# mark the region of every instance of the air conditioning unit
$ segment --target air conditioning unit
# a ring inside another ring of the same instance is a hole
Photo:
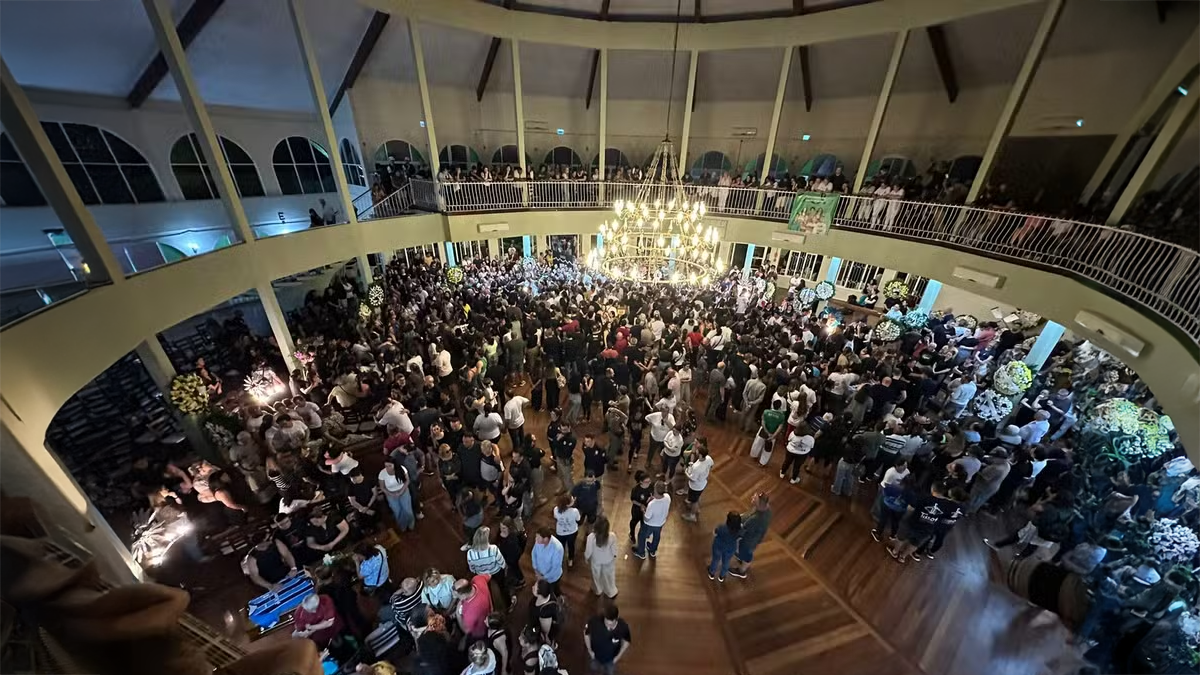
[[[958,266],[954,268],[952,275],[954,278],[959,279],[990,288],[1000,288],[1005,281],[1005,277],[967,267]]]
[[[478,232],[481,233],[506,232],[510,229],[508,223],[492,223],[488,224],[478,224]]]
[[[524,123],[524,127],[526,131],[541,132],[548,132],[552,130],[548,122],[544,120],[535,120],[527,119]]]
[[[736,126],[732,128],[731,136],[736,137],[743,138],[756,137],[758,132],[757,127]]]
[[[1144,341],[1112,323],[1109,319],[1086,311],[1081,311],[1075,316],[1075,321],[1079,326],[1119,347],[1134,357],[1139,356],[1146,346]]]

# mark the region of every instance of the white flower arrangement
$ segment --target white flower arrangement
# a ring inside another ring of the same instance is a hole
[[[228,429],[212,422],[206,422],[204,428],[211,442],[220,448],[228,448],[234,446],[235,438],[232,432]]]
[[[1014,328],[1021,330],[1035,327],[1042,321],[1042,317],[1036,313],[1018,309],[1016,313],[1017,318],[1012,323]]]
[[[964,315],[956,317],[957,324],[969,330],[975,330],[978,326],[978,319],[972,315]]]
[[[799,303],[803,306],[810,305],[817,300],[816,292],[811,288],[803,288],[798,293],[797,298]]]
[[[910,310],[901,318],[900,323],[904,326],[910,329],[917,330],[924,328],[927,324],[930,316],[927,312],[917,309]]]
[[[452,284],[458,284],[462,283],[465,277],[464,270],[460,267],[452,267],[446,270],[446,281]]]
[[[874,328],[873,334],[875,338],[885,342],[891,342],[899,339],[903,332],[903,327],[898,323],[889,319],[885,319],[878,324]]]
[[[1032,385],[1033,377],[1031,369],[1022,361],[1011,361],[996,370],[993,380],[993,387],[999,393],[1010,396],[1023,393]]]
[[[1098,405],[1094,408],[1090,422],[1093,428],[1100,432],[1110,434],[1115,433],[1133,435],[1137,433],[1140,423],[1140,412],[1142,408],[1136,404],[1126,399],[1112,399]]]
[[[200,376],[195,373],[176,376],[171,384],[170,399],[177,409],[184,414],[189,415],[203,413],[209,406],[209,396],[207,388]]]
[[[1013,407],[1012,401],[993,390],[989,389],[976,396],[972,401],[972,409],[975,415],[983,420],[998,423],[1005,419],[1012,413]]]
[[[828,300],[834,296],[836,291],[836,288],[833,282],[826,280],[817,284],[814,290],[816,297],[820,300]]]
[[[1200,548],[1200,541],[1195,532],[1185,525],[1180,524],[1174,519],[1165,518],[1154,521],[1148,541],[1156,558],[1166,564],[1187,564],[1195,557]]]
[[[369,319],[372,313],[372,309],[370,305],[366,303],[360,303],[359,310],[359,316],[363,319]]]
[[[268,369],[257,369],[244,379],[244,389],[258,402],[265,403],[281,392],[283,388],[277,381],[277,377]]]
[[[892,279],[883,285],[883,295],[888,298],[895,299],[904,299],[908,297],[910,293],[910,287],[906,281],[899,279]]]
[[[134,528],[134,536],[131,546],[131,552],[135,560],[144,567],[158,566],[163,563],[169,551],[176,542],[193,531],[193,527],[182,511],[173,509],[157,509],[137,511],[133,516]]]
[[[386,298],[384,289],[379,283],[373,283],[368,288],[368,292],[367,296],[368,302],[372,307],[381,307],[384,303]]]

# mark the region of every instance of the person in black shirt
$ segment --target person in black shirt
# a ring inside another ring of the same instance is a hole
[[[515,605],[515,592],[524,586],[526,582],[520,566],[527,542],[527,536],[525,532],[517,527],[515,518],[505,517],[500,522],[496,544],[505,560],[508,583],[509,588],[513,589],[513,597],[510,603],[510,607]]]
[[[335,550],[347,537],[349,533],[349,526],[341,516],[335,513],[331,515],[315,509],[308,513],[308,527],[304,530],[305,540],[305,545],[314,552],[316,558],[320,559],[324,554]]]
[[[570,494],[575,498],[575,506],[579,511],[584,522],[594,524],[599,513],[600,505],[600,482],[591,471],[585,473],[584,480],[573,487]]]
[[[629,536],[630,542],[636,542],[637,528],[642,523],[646,507],[652,495],[651,477],[647,472],[639,470],[635,475],[636,483],[630,492],[631,512],[629,527],[630,532]]]
[[[277,533],[272,531],[267,533],[247,554],[242,564],[243,571],[252,582],[266,590],[270,591],[281,581],[297,570],[297,564],[286,544],[278,538]]]
[[[357,525],[360,530],[373,529],[378,525],[382,513],[379,507],[380,497],[377,483],[365,481],[365,477],[359,469],[355,468],[350,475],[350,483],[348,487],[348,500]]]
[[[592,671],[610,674],[614,673],[616,664],[626,653],[631,643],[631,634],[628,624],[619,617],[619,611],[616,605],[609,605],[602,614],[592,617],[588,622],[585,629],[585,642],[591,661]]]
[[[582,451],[584,456],[584,468],[585,472],[592,473],[596,476],[598,480],[603,478],[607,464],[607,454],[606,449],[596,444],[595,439],[593,434],[589,433],[584,436]]]
[[[287,514],[276,514],[274,521],[274,529],[275,537],[282,541],[291,553],[293,557],[300,566],[310,565],[322,557],[305,544],[305,527],[300,523],[295,521]]]
[[[889,554],[902,564],[915,552],[932,539],[943,518],[953,518],[956,523],[961,514],[953,515],[961,510],[961,504],[947,497],[942,485],[934,483],[929,493],[915,493],[908,498],[908,512],[900,538],[889,550]]]
[[[443,485],[453,502],[456,502],[462,485],[462,464],[460,458],[452,452],[448,444],[442,443],[439,448],[438,470]]]
[[[465,433],[461,418],[453,416],[448,419],[448,424],[445,429],[442,443],[448,445],[452,450],[458,448],[462,443]]]
[[[464,485],[475,488],[485,487],[481,472],[481,464],[483,457],[482,449],[473,434],[468,433],[463,436],[462,443],[458,448],[456,453],[460,462],[461,478]]]

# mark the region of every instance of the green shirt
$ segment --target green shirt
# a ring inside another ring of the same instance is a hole
[[[786,423],[787,415],[784,411],[771,408],[765,411],[762,415],[762,425],[768,435],[774,434],[779,430],[782,425]]]

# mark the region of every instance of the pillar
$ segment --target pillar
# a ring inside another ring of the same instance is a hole
[[[854,179],[854,193],[858,192],[863,184],[879,133],[886,114],[886,110],[890,100],[890,96],[899,68],[908,37],[908,29],[900,31],[897,35],[889,65],[868,133],[862,157]]]
[[[1042,368],[1054,348],[1064,335],[1066,327],[1049,320],[1043,327],[1032,348],[1023,361],[1036,373]]]
[[[446,256],[446,267],[455,267],[457,264],[453,242],[446,241],[448,242],[444,242],[444,248]]]
[[[679,155],[680,168],[681,174],[688,173],[690,165],[687,160],[692,112],[694,102],[698,63],[699,51],[694,49],[690,51],[688,83],[684,111],[683,126],[681,136]]]
[[[917,309],[932,315],[933,308],[942,287],[942,283],[932,279],[928,279],[924,292],[918,305]]]
[[[502,244],[500,239],[489,239],[488,242],[489,257],[497,259],[502,259],[504,255],[504,251],[502,249]]]
[[[409,17],[408,23],[416,70],[422,108],[429,145],[429,158],[432,174],[436,177],[440,170],[439,149],[437,143],[431,103],[419,27],[415,18]],[[518,135],[519,141],[523,139],[521,122],[518,118]],[[521,161],[524,162],[523,149],[521,155]],[[514,64],[514,75],[516,66]]]
[[[757,246],[753,244],[746,244],[746,253],[742,268],[743,278],[749,278],[752,271],[752,260]]]
[[[352,224],[357,222],[357,218],[340,155],[340,148],[337,136],[334,130],[327,99],[320,74],[318,63],[300,4],[300,0],[289,0],[288,6],[313,100],[319,117],[329,153],[334,178],[345,221]]]
[[[785,48],[769,130],[764,163],[761,168],[759,180],[760,184],[766,181],[772,164],[772,158],[776,144],[778,128],[786,92],[786,88],[794,47]],[[760,191],[759,196],[760,203],[764,193]]]
[[[4,62],[0,59],[0,119],[5,131],[36,181],[47,201],[81,255],[84,264],[81,271],[88,286],[123,283],[125,279],[124,271],[91,213],[83,203],[44,131],[29,100]]]
[[[549,250],[550,248],[548,240],[548,235],[536,235],[536,248],[539,255],[543,254]]]
[[[364,289],[373,283],[374,279],[373,269],[370,264],[368,254],[364,253],[356,256],[356,265],[361,282]]]
[[[837,257],[827,256],[822,260],[822,269],[818,274],[818,278],[822,280],[831,282],[836,284],[837,277],[842,263],[842,259]]]
[[[598,174],[601,181],[605,180],[606,170],[607,125],[608,87],[609,61],[609,50],[603,47],[600,51],[599,76],[600,80],[599,103],[599,137]],[[604,195],[600,195],[601,202],[604,202]],[[599,188],[603,190],[603,185]]]
[[[529,258],[533,256],[532,247],[532,237],[529,235],[522,235],[522,256],[525,258]]]
[[[252,242],[255,238],[244,210],[206,107],[193,78],[185,52],[178,36],[170,8],[164,0],[142,0],[157,39],[158,46],[168,65],[183,105],[222,201],[223,206],[230,224],[241,241]]]
[[[969,204],[975,201],[983,187],[987,182],[1000,146],[1010,130],[1032,81],[1063,7],[1063,0],[1047,0],[1043,15],[1021,67],[1013,84],[984,154],[979,168],[970,188],[966,201]]]
[[[170,400],[171,383],[178,374],[157,336],[153,335],[136,346],[136,352],[141,362],[165,399]],[[189,443],[196,452],[210,461],[226,462],[226,458],[221,457],[209,441],[202,428],[202,422],[198,416],[175,414]]]
[[[1200,95],[1194,92],[1191,96],[1179,96],[1162,128],[1118,198],[1106,222],[1110,226],[1121,225],[1126,213],[1146,187],[1152,184],[1162,164],[1168,157],[1180,139],[1186,132],[1192,120],[1195,116]],[[1200,78],[1193,77],[1187,86],[1193,92],[1200,83]]]
[[[267,280],[258,284],[256,290],[271,328],[274,337],[281,351],[289,372],[296,370],[300,366],[295,358],[295,345],[286,322],[286,318],[278,300],[271,281]]]

